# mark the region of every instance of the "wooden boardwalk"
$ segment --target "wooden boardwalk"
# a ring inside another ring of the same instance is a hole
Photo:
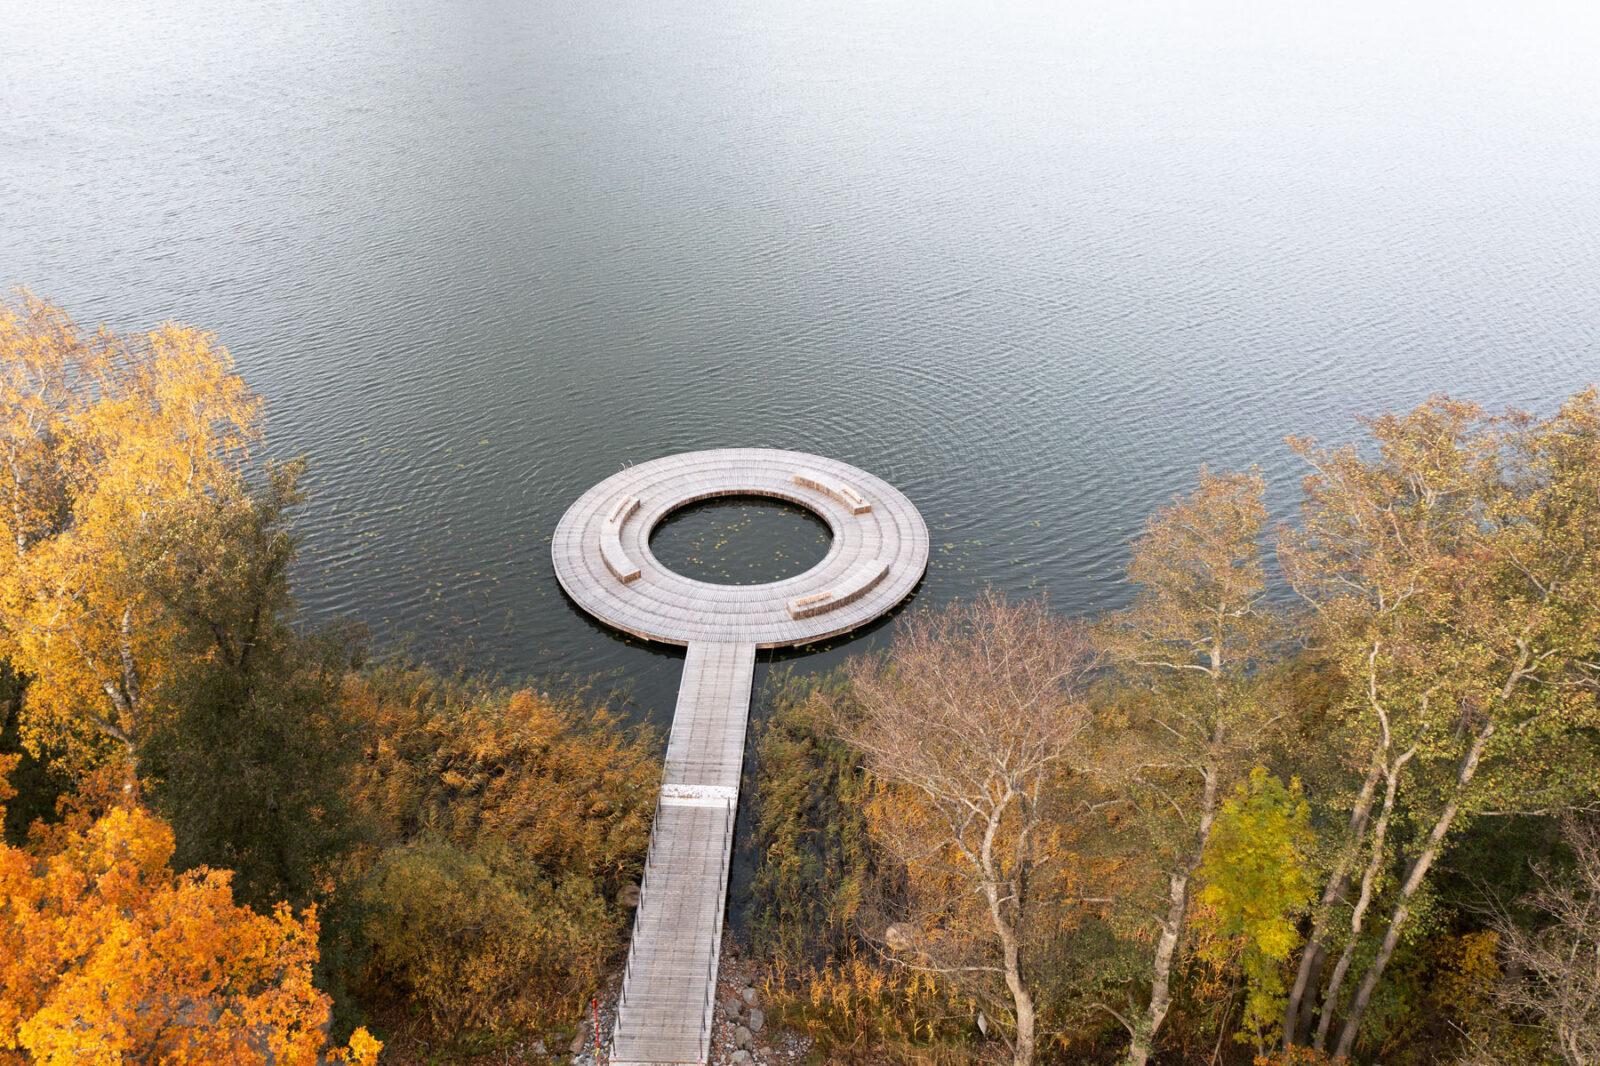
[[[593,487],[566,511],[552,540],[552,556],[558,581],[579,606],[621,631],[688,647],[613,1035],[611,1066],[703,1064],[709,1060],[717,968],[756,648],[807,644],[864,625],[899,604],[920,582],[928,557],[928,533],[919,512],[898,490],[862,470],[815,455],[763,449],[722,449],[671,456],[629,468]],[[825,559],[803,575],[763,585],[731,586],[694,581],[665,568],[649,550],[649,534],[666,515],[691,502],[719,495],[763,495],[786,499],[811,509],[828,523],[834,540]]]
[[[705,1063],[708,1056],[720,940],[755,653],[752,644],[694,644],[689,649],[669,741],[664,774],[617,1015],[611,1063]]]

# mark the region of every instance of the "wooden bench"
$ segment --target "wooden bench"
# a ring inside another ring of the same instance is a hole
[[[791,618],[797,620],[814,616],[846,605],[862,597],[885,577],[889,568],[889,562],[879,559],[872,559],[855,564],[832,588],[791,599],[788,604],[788,612]]]
[[[640,500],[632,495],[619,500],[609,513],[603,525],[600,537],[600,548],[603,561],[610,572],[625,585],[641,577],[641,571],[623,549],[620,540],[620,532],[626,521],[640,508]]]
[[[812,470],[807,469],[795,473],[792,479],[795,484],[821,492],[841,502],[855,515],[871,512],[871,504],[850,485]]]

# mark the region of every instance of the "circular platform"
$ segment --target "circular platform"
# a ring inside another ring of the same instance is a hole
[[[551,544],[555,573],[562,587],[583,608],[612,627],[645,639],[681,645],[699,642],[746,643],[768,648],[805,644],[855,629],[891,609],[914,589],[926,569],[929,548],[926,524],[910,501],[889,483],[848,464],[800,452],[766,449],[717,449],[673,455],[630,467],[590,488],[568,509],[558,524]],[[730,585],[702,582],[679,575],[655,559],[649,545],[651,531],[668,514],[691,503],[721,495],[755,495],[784,499],[813,511],[829,525],[833,539],[826,557],[810,570],[785,580],[755,585]]]

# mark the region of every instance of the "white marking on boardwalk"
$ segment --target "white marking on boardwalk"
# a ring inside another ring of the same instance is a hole
[[[667,805],[737,806],[738,787],[723,786],[663,784],[660,794],[660,803]]]
[[[811,643],[855,628],[887,612],[910,593],[924,573],[928,555],[927,527],[913,505],[888,483],[847,464],[803,453],[757,449],[724,449],[671,456],[624,470],[590,489],[564,515],[553,538],[552,555],[558,580],[577,604],[614,627],[644,638],[689,647],[673,721],[618,1011],[610,1062],[615,1066],[659,1066],[708,1062],[720,941],[756,649]],[[765,495],[789,500],[813,510],[829,524],[834,540],[825,560],[800,576],[763,585],[726,586],[687,579],[662,566],[649,549],[649,533],[667,514],[687,504],[717,495]]]

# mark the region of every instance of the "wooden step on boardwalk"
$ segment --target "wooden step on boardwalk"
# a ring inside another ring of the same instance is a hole
[[[613,1066],[701,1063],[708,1061],[722,923],[755,656],[755,644],[697,643],[689,646],[668,746],[661,796],[656,813],[617,1016],[611,1060]]]

